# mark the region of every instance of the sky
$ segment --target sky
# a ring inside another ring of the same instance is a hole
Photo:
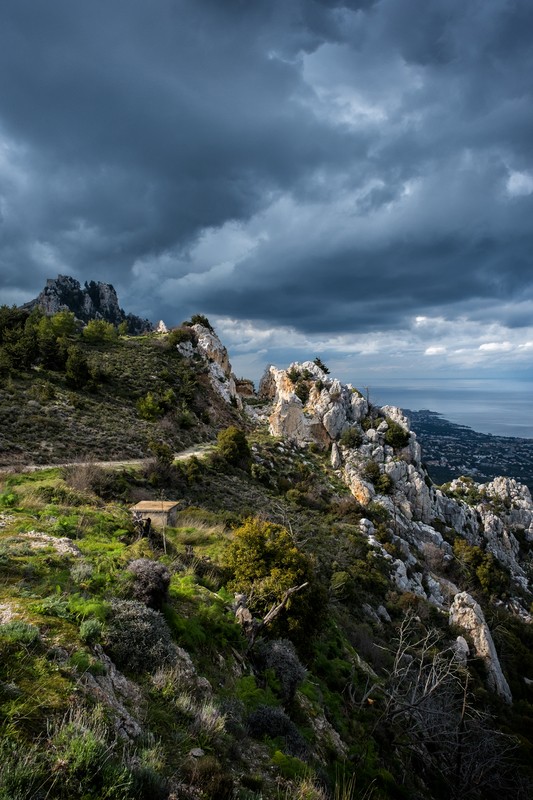
[[[344,380],[379,384],[465,380],[512,381],[530,389],[533,376],[533,4],[530,0],[156,0],[2,0],[0,7],[0,303],[19,304],[37,296],[47,279],[61,274],[113,283],[125,310],[173,326],[194,313],[206,313],[229,350],[236,373],[257,379],[266,364],[320,357]]]

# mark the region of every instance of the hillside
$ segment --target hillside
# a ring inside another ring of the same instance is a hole
[[[79,331],[67,334],[88,363],[87,382],[69,387],[67,370],[45,367],[41,350],[22,370],[9,363],[2,395],[5,470],[0,491],[0,556],[3,574],[0,602],[1,800],[51,798],[271,799],[526,798],[532,795],[533,633],[531,626],[533,507],[528,488],[502,477],[478,485],[468,477],[437,488],[426,473],[419,444],[400,409],[371,407],[356,389],[331,378],[319,362],[268,369],[257,396],[239,397],[226,352],[205,318],[169,334],[92,340]],[[134,502],[166,498],[178,502],[178,517],[163,529],[142,530],[128,509]],[[15,464],[109,458],[151,456],[139,467],[104,469],[93,463],[22,474]],[[214,453],[177,462],[173,454],[190,442],[212,439],[219,433]]]

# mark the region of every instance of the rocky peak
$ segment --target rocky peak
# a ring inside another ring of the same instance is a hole
[[[197,323],[190,327],[194,334],[194,341],[185,341],[178,344],[178,349],[185,358],[193,358],[196,354],[205,360],[212,388],[227,402],[242,409],[242,400],[237,391],[236,382],[229,359],[227,350],[213,330],[201,324]]]
[[[136,334],[150,331],[154,328],[149,321],[131,314],[127,314],[120,308],[115,288],[110,284],[92,281],[86,282],[83,288],[77,280],[69,276],[60,275],[54,279],[48,279],[44,288],[36,299],[25,305],[29,308],[40,307],[48,316],[61,311],[70,311],[74,313],[76,318],[86,323],[94,319],[102,319],[117,326],[123,322],[127,322],[129,333]]]

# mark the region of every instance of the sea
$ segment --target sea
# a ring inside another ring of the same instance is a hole
[[[533,382],[520,382],[472,381],[462,380],[455,382],[444,380],[432,384],[411,382],[409,385],[369,386],[368,391],[370,402],[380,406],[386,404],[414,410],[429,410],[440,413],[444,418],[452,422],[466,426],[478,432],[508,437],[516,437],[533,439]]]

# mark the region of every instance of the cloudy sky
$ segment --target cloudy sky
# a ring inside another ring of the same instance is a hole
[[[21,303],[37,295],[46,279],[61,274],[113,283],[124,309],[174,325],[197,311],[207,314],[229,348],[237,373],[257,377],[266,363],[320,356],[348,381],[381,381],[450,378],[533,379],[533,5],[530,0],[111,0],[2,0],[0,11],[0,302]]]

